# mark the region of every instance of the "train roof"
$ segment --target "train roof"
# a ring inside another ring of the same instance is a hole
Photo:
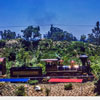
[[[9,69],[16,69],[14,70],[20,69],[18,70],[23,69],[41,69],[41,67],[12,67]]]
[[[41,59],[41,61],[49,62],[58,61],[58,59]]]

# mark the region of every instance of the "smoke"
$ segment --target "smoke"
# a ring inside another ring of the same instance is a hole
[[[44,0],[34,0],[31,2],[32,4],[28,10],[28,14],[27,21],[30,23],[38,25],[42,25],[51,24],[55,22],[57,18],[56,17],[56,13],[52,11],[50,11],[49,12],[48,7],[46,3],[48,1]]]
[[[35,23],[35,24],[42,25],[46,25],[44,26],[51,24],[52,24],[57,20],[56,16],[57,15],[51,12],[46,12],[43,16],[39,16],[34,19]]]

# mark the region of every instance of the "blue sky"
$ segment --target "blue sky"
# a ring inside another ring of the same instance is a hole
[[[95,26],[96,21],[100,21],[100,0],[0,0],[0,26],[0,30],[8,29],[12,29],[11,30],[21,34],[20,30],[26,28],[24,27],[8,27],[11,26],[21,26],[36,25],[40,25],[41,27],[41,33],[44,34],[48,31],[50,26],[47,25],[53,24],[58,27],[71,33],[72,33],[78,38],[81,36],[79,35],[91,33],[91,29]],[[80,25],[87,25],[87,26],[81,26]],[[5,28],[1,27],[2,26],[6,26]],[[67,26],[62,26],[64,25],[69,25]],[[74,26],[75,25],[79,25],[77,26]],[[88,26],[89,25],[91,25],[93,26]],[[55,25],[57,24],[59,24],[59,25]],[[74,25],[72,26],[70,25]]]

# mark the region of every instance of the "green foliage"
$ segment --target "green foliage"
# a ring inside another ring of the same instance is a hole
[[[0,40],[0,48],[3,48],[4,47],[6,43],[5,40]]]
[[[28,82],[31,86],[32,85],[38,84],[39,81],[37,80],[31,80]]]
[[[9,61],[15,61],[16,59],[16,53],[14,52],[10,52],[8,57]]]
[[[9,78],[10,76],[10,69],[14,64],[14,62],[12,61],[7,61],[6,59],[6,73]]]
[[[94,29],[92,29],[92,33],[90,34],[88,34],[88,42],[98,45],[100,45],[100,24],[98,20],[96,23],[96,27],[95,25]]]
[[[50,89],[46,88],[45,92],[47,97],[48,95],[49,97],[50,91]]]
[[[92,56],[90,57],[91,63],[91,65],[92,71],[99,80],[100,78],[100,56]]]
[[[0,82],[0,88],[4,86],[5,86],[6,83],[2,82]]]
[[[76,37],[72,35],[73,34],[66,32],[68,31],[63,31],[63,30],[57,27],[55,27],[52,25],[51,24],[50,31],[47,32],[49,33],[45,35],[45,38],[54,40],[55,41],[60,41],[64,40],[71,41],[77,41]]]
[[[38,26],[39,27],[28,26],[26,29],[21,31],[22,33],[23,31],[24,37],[26,40],[29,40],[29,38],[33,38],[34,39],[36,37],[40,37],[42,35],[38,32],[40,31],[40,27]]]
[[[24,37],[27,41],[28,40],[30,40],[28,39],[32,36],[32,32],[34,32],[34,30],[33,26],[28,26],[26,29],[21,31],[22,33],[23,31]]]
[[[57,58],[56,54],[60,56],[64,61],[63,65],[69,65],[71,60],[77,61],[76,62],[77,64],[81,63],[79,59],[79,55],[84,54],[90,56],[92,72],[99,78],[100,78],[100,45],[99,47],[100,41],[100,25],[98,21],[96,24],[96,27],[93,29],[91,34],[89,34],[88,38],[88,42],[90,43],[84,43],[86,40],[86,36],[84,35],[81,36],[81,41],[76,41],[77,39],[72,34],[62,30],[62,29],[55,27],[52,25],[51,24],[50,30],[47,35],[46,38],[46,39],[38,41],[28,41],[26,40],[31,40],[37,37],[41,37],[40,31],[40,27],[38,25],[37,27],[29,26],[26,29],[22,30],[24,37],[24,39],[15,39],[16,37],[16,33],[9,30],[1,31],[0,30],[0,35],[3,40],[0,40],[0,57],[6,57],[6,61],[7,73],[9,77],[9,69],[13,66],[17,67],[26,66],[31,67],[40,66],[42,69],[43,73],[46,73],[45,68],[45,63],[40,61],[40,59],[46,59]],[[13,39],[12,41],[13,38],[16,42],[17,43],[13,43]],[[85,50],[83,53],[82,48],[85,48]],[[17,38],[21,38],[19,34]],[[12,39],[9,41],[7,40]],[[94,44],[89,44],[92,43]]]
[[[96,96],[100,96],[100,78],[94,82],[95,88],[94,89],[94,93],[96,93]]]
[[[86,42],[86,35],[82,34],[84,35],[81,35],[80,41]]]
[[[32,67],[40,66],[42,69],[43,73],[46,73],[45,68],[45,63],[40,61],[40,59],[50,59],[57,58],[56,54],[57,55],[59,55],[64,61],[63,65],[69,65],[71,60],[77,61],[76,62],[76,64],[81,64],[80,60],[79,58],[80,54],[84,54],[84,53],[89,56],[90,56],[91,63],[91,67],[93,72],[94,73],[98,76],[100,75],[98,74],[100,70],[99,68],[100,64],[99,65],[100,60],[100,56],[99,58],[100,52],[100,46],[93,45],[91,44],[78,41],[74,41],[70,42],[66,41],[54,41],[50,39],[42,40],[34,43],[29,41],[26,44],[26,41],[24,45],[23,41],[22,43],[23,39],[16,39],[16,40],[18,43],[16,49],[15,47],[11,45],[8,48],[6,45],[2,48],[0,50],[0,57],[6,57],[7,63],[6,62],[7,70],[7,74],[9,74],[9,70],[12,66],[19,67],[23,66]],[[85,50],[84,52],[80,49],[83,48],[85,48]],[[29,49],[28,47],[28,45],[30,45]],[[6,42],[8,41],[3,40]],[[27,47],[28,49],[26,49]]]
[[[67,90],[71,90],[72,88],[72,83],[68,83],[70,84],[64,85],[64,89]]]
[[[0,32],[1,38],[5,40],[8,39],[15,39],[16,37],[16,33],[11,31],[12,30],[4,30],[4,32],[2,31]]]
[[[42,68],[42,73],[46,74],[45,64],[42,62],[35,65]]]
[[[15,91],[16,96],[25,96],[26,95],[25,91],[25,87],[23,86],[19,86],[16,91],[16,93]]]
[[[30,56],[30,52],[24,50],[24,48],[22,48],[17,52],[16,57],[16,66],[29,66],[31,57]]]

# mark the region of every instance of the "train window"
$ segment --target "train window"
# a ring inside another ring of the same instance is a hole
[[[56,66],[56,63],[54,62],[51,64],[54,66]]]
[[[49,65],[51,64],[47,62],[46,65],[46,67],[52,67]]]

